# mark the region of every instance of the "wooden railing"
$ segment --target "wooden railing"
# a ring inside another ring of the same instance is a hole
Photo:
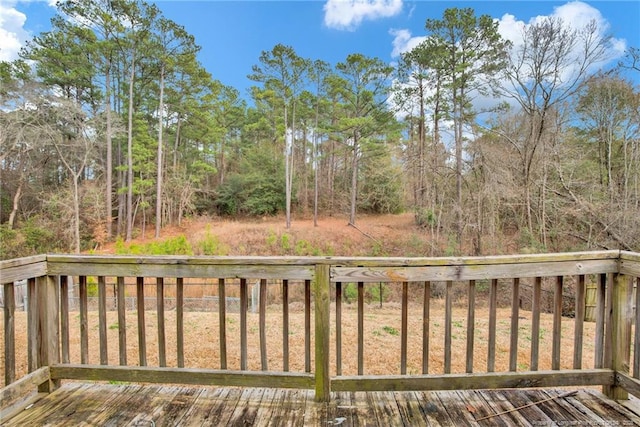
[[[315,389],[316,400],[328,401],[332,391],[459,389],[601,385],[608,396],[618,399],[640,394],[640,330],[634,327],[640,320],[640,293],[634,291],[640,284],[640,254],[616,251],[462,258],[223,257],[156,257],[45,255],[0,262],[4,307],[4,409],[29,390],[52,391],[64,379]],[[185,302],[196,282],[217,299],[216,314],[193,317]],[[208,354],[204,361],[193,362],[185,347],[185,335],[191,340],[189,322],[210,322],[207,335],[196,338],[198,350]],[[585,320],[585,294],[591,283],[596,293],[594,321]],[[15,287],[24,281],[28,290],[24,313],[18,312],[14,303]],[[367,299],[367,293],[395,295],[382,309]],[[256,313],[249,312],[249,293],[257,294]],[[239,302],[231,313],[227,303],[232,297]],[[281,330],[275,342],[271,330],[274,325]],[[292,321],[305,325],[293,330]],[[144,304],[150,296],[156,304]]]

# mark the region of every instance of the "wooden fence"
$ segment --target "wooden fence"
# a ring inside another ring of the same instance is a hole
[[[4,292],[4,376],[7,387],[1,392],[4,407],[35,387],[42,391],[52,391],[63,379],[298,388],[315,389],[317,401],[328,401],[334,391],[412,390],[574,386],[601,385],[608,396],[622,399],[630,392],[640,396],[640,330],[634,329],[632,288],[640,283],[640,253],[607,251],[593,252],[484,257],[439,258],[246,257],[160,257],[45,255],[0,262],[0,275]],[[240,313],[227,313],[226,304],[218,304],[214,335],[199,337],[203,345],[216,341],[213,358],[219,366],[189,366],[185,354],[185,335],[191,332],[185,325],[184,289],[190,279],[216,278],[216,293],[222,302],[232,287],[240,296]],[[366,324],[374,309],[366,303],[366,289],[373,284],[394,288],[400,296],[394,327],[385,327],[394,338],[392,352],[380,352],[374,339],[383,326]],[[16,349],[15,283],[27,280],[26,361],[18,360]],[[248,288],[254,282],[260,283],[256,331],[249,327]],[[299,299],[305,326],[301,337],[290,330],[292,293]],[[595,323],[588,327],[585,321],[586,283],[596,282]],[[117,323],[108,323],[106,279],[115,283]],[[87,281],[97,282],[98,316],[88,313]],[[79,311],[70,311],[69,276],[78,282]],[[277,322],[271,322],[274,311],[267,303],[268,287],[278,286]],[[541,294],[546,285],[551,287],[553,302],[550,314],[541,309]],[[267,342],[269,323],[277,323],[281,329],[279,343]],[[384,356],[385,372],[368,372],[367,362]],[[176,297],[169,318],[164,296],[168,285]],[[144,306],[145,295],[152,289],[157,298],[153,311]],[[570,292],[576,308],[568,318],[563,296]],[[506,285],[509,290],[507,316],[498,305]],[[525,288],[531,300],[530,311],[520,308]],[[108,349],[117,346],[117,365],[110,361]],[[107,340],[111,328],[117,329],[117,345]],[[355,293],[353,304],[345,304],[345,290]],[[249,361],[253,354],[259,354],[259,366],[251,368]],[[136,310],[127,309],[126,299],[135,296]],[[71,360],[72,346],[79,346],[79,360]],[[135,295],[127,295],[127,283],[135,283]],[[239,325],[230,332],[229,321],[237,318]],[[353,344],[342,339],[348,334],[356,336]],[[435,288],[442,289],[441,299],[433,297]],[[498,344],[503,334],[508,336],[507,345]],[[352,329],[346,318],[353,315],[355,324]],[[153,336],[153,358],[147,341]],[[292,344],[303,349],[292,356]],[[456,369],[458,359],[464,359],[464,368]],[[134,343],[126,330],[136,330]],[[228,346],[238,337],[239,349]],[[149,318],[153,314],[154,330],[149,330]],[[479,316],[479,309],[486,306],[486,317]],[[238,364],[228,356],[237,351]],[[97,330],[97,339],[89,339],[92,330]],[[254,331],[257,342],[248,342]],[[548,363],[540,356],[549,353]]]

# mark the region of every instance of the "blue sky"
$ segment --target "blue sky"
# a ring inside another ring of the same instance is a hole
[[[627,47],[640,47],[640,0],[606,1],[469,1],[337,0],[315,1],[193,1],[165,0],[156,2],[165,16],[184,26],[194,36],[201,47],[200,60],[208,71],[217,79],[240,90],[242,95],[246,96],[248,87],[254,84],[246,78],[262,51],[270,50],[277,42],[292,46],[299,55],[312,59],[322,59],[332,64],[344,60],[348,54],[356,52],[378,57],[387,62],[396,62],[399,54],[417,43],[425,33],[424,24],[427,18],[441,19],[444,9],[452,7],[472,7],[477,15],[488,14],[500,22],[501,33],[509,37],[517,37],[519,26],[531,23],[538,17],[556,15],[578,26],[590,19],[596,19],[601,27],[614,37],[609,65],[616,64]],[[49,28],[49,21],[55,12],[54,1],[38,1],[0,0],[0,60],[15,59],[18,50],[30,37]]]

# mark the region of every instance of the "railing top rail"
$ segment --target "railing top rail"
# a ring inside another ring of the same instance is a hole
[[[45,254],[21,258],[0,261],[0,283],[7,283],[41,276],[47,273],[47,258]]]
[[[616,260],[620,258],[621,251],[616,250],[596,251],[507,255],[485,256],[445,257],[355,257],[333,256],[200,256],[178,255],[89,255],[67,254],[51,254],[46,256],[47,262],[51,263],[136,264],[145,264],[206,265],[312,265],[323,264],[347,266],[428,266],[473,265],[514,264],[590,260]],[[626,252],[627,256],[635,256],[640,258],[640,254]]]
[[[448,270],[446,274],[438,274],[431,279],[451,279],[517,276],[521,273],[551,275],[558,273],[577,274],[620,271],[620,263],[623,270],[633,273],[639,269],[640,253],[610,250],[602,251],[462,257],[387,257],[273,256],[197,256],[175,255],[166,256],[50,254],[0,261],[0,278],[3,283],[49,274],[76,275],[183,277],[227,277],[309,279],[313,278],[313,265],[329,265],[335,268],[332,274],[332,280],[346,280],[347,276],[341,275],[339,268],[397,269],[419,267],[431,270],[441,268]],[[407,275],[406,279],[425,280],[431,273],[417,276]],[[504,271],[496,275],[495,266],[501,266]],[[370,280],[380,280],[380,274],[371,275]]]

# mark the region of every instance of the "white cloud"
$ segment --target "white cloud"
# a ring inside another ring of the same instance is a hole
[[[26,15],[15,8],[16,2],[14,1],[0,0],[0,61],[11,61],[17,58],[19,50],[24,44],[26,40],[30,38],[30,33],[23,28],[26,21]]]
[[[327,27],[336,29],[353,31],[360,25],[363,20],[374,20],[394,16],[401,12],[403,5],[403,0],[327,0],[324,6],[325,15],[324,22]]]
[[[605,36],[610,26],[608,22],[602,15],[599,10],[586,3],[579,1],[572,1],[554,8],[551,14],[544,16],[538,16],[531,18],[528,23],[521,20],[517,20],[515,16],[508,14],[503,15],[498,22],[498,31],[504,38],[511,41],[516,48],[522,45],[524,30],[530,26],[541,22],[549,17],[562,19],[565,24],[576,30],[580,30],[592,21],[596,22],[600,36]],[[610,43],[611,49],[609,53],[611,57],[606,59],[609,61],[622,57],[626,48],[626,40],[611,38]]]
[[[410,31],[406,29],[392,29],[388,32],[395,38],[392,42],[393,49],[391,55],[394,58],[399,57],[403,53],[410,51],[417,46],[426,39],[426,36],[412,36]]]

